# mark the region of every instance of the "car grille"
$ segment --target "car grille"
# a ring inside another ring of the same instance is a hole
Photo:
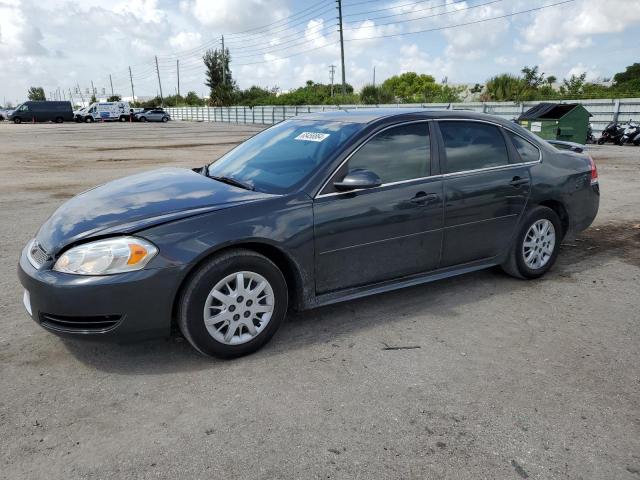
[[[122,315],[106,315],[84,316],[68,316],[56,315],[44,313],[40,313],[40,322],[43,327],[62,332],[77,333],[104,333],[117,327],[121,321]]]
[[[49,258],[47,252],[34,240],[28,251],[28,258],[31,264],[36,268],[40,268]]]

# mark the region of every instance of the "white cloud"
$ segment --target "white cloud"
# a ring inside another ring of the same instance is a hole
[[[178,50],[186,50],[191,49],[198,46],[202,43],[202,35],[198,32],[186,32],[182,31],[177,34],[170,37],[168,42],[170,46]]]

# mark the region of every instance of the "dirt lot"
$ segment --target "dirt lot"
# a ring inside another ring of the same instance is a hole
[[[603,195],[600,214],[594,226],[574,240],[567,240],[557,266],[541,281],[522,282],[491,270],[291,316],[270,344],[254,356],[226,362],[200,357],[180,338],[123,346],[63,341],[39,328],[23,311],[21,289],[15,273],[19,252],[46,217],[65,199],[96,184],[138,171],[167,165],[200,166],[257,130],[255,126],[227,126],[173,122],[167,125],[121,124],[10,125],[0,124],[0,400],[0,477],[9,479],[276,478],[640,479],[640,148],[596,147],[591,151],[599,167]],[[403,350],[386,350],[384,345],[421,347]]]

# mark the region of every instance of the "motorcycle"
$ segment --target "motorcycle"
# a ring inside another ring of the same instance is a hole
[[[593,133],[593,127],[591,123],[589,123],[588,126],[586,142],[588,144],[592,144],[597,142]]]
[[[620,138],[617,143],[619,145],[624,145],[628,143],[632,143],[636,136],[640,134],[640,124],[634,122],[630,120],[625,129],[623,134]]]
[[[602,132],[601,137],[597,141],[597,145],[602,145],[608,142],[617,143],[624,134],[624,128],[620,126],[617,122],[610,122],[605,128]]]

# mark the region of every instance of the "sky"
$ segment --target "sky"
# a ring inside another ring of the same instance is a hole
[[[335,81],[339,84],[341,75],[336,3],[331,0],[0,0],[0,101],[16,104],[25,100],[29,86],[42,86],[47,94],[60,88],[68,99],[68,91],[79,85],[83,92],[93,83],[99,92],[111,92],[109,74],[116,94],[132,95],[128,70],[131,66],[136,96],[154,96],[159,92],[154,60],[156,55],[164,94],[175,94],[177,87],[176,60],[180,61],[180,93],[191,90],[206,96],[202,55],[207,48],[219,47],[222,34],[230,51],[232,75],[242,89],[255,85],[286,90],[310,81],[330,83],[330,65],[336,65]],[[374,66],[378,83],[395,74],[408,71],[429,74],[453,84],[481,84],[496,73],[518,73],[523,65],[539,65],[541,70],[560,79],[586,71],[588,80],[607,78],[640,59],[637,41],[640,36],[640,0],[575,0],[557,5],[561,0],[342,0],[343,9],[346,80],[357,89],[373,81]]]

